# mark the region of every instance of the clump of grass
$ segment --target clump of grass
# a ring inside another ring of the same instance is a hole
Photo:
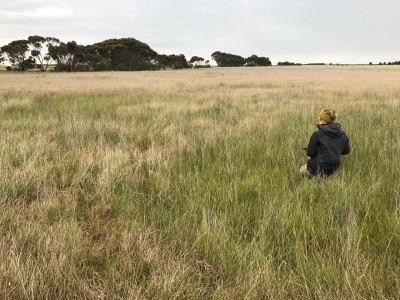
[[[399,90],[323,88],[315,83],[251,83],[245,82],[193,86],[182,84],[177,87],[125,89],[106,92],[7,92],[0,94],[0,107],[2,139],[0,143],[0,204],[2,211],[0,219],[0,295],[10,299],[34,298],[134,299],[138,298],[175,299],[200,299],[377,298],[398,298],[400,289],[399,192],[398,123],[394,108]],[[325,180],[301,178],[297,171],[304,162],[303,148],[314,129],[315,115],[324,106],[333,106],[341,113],[339,119],[350,138],[353,150],[336,174]],[[224,79],[232,75],[227,70]]]

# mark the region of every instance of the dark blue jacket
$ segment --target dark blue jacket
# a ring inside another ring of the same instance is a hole
[[[331,123],[329,124],[318,124],[317,126],[319,130],[314,132],[311,137],[307,149],[307,154],[310,158],[308,164],[308,168],[314,176],[317,173],[331,173],[340,165],[340,155],[347,155],[350,151],[349,140],[345,132],[341,129],[341,125],[338,123]]]

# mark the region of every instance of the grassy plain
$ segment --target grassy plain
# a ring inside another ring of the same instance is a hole
[[[338,67],[219,68],[181,71],[53,74],[0,74],[0,208],[0,298],[5,299],[395,299],[400,297],[400,83],[400,67]],[[333,107],[339,111],[338,120],[350,138],[352,153],[342,158],[341,170],[325,181],[302,179],[297,171],[305,161],[303,149],[315,128],[316,116],[322,107]]]

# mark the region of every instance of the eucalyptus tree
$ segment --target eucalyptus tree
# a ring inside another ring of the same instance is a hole
[[[28,44],[30,48],[31,52],[31,56],[36,60],[37,64],[40,68],[41,71],[46,71],[50,65],[54,60],[49,52],[49,46],[56,46],[60,44],[60,40],[56,38],[52,37],[44,37],[35,35],[28,37]]]
[[[50,57],[57,62],[56,71],[69,71],[71,72],[75,70],[78,65],[85,63],[86,53],[85,46],[79,45],[74,41],[71,41],[66,43],[62,42],[57,45],[50,44],[48,48]]]
[[[146,44],[133,38],[123,38],[119,39],[110,39],[85,47],[88,50],[90,63],[97,67],[94,69],[105,70],[143,70],[155,68],[155,64],[158,54]]]
[[[212,59],[216,61],[217,65],[221,67],[230,67],[243,66],[245,63],[245,59],[242,57],[238,55],[216,51],[215,52],[211,54]]]
[[[258,57],[257,55],[253,55],[247,58],[246,57],[245,63],[246,61],[246,66],[271,66],[272,64],[269,58],[267,57]]]
[[[158,67],[162,69],[178,69],[189,68],[190,66],[185,57],[183,54],[177,55],[170,55],[160,54],[162,55],[158,55],[157,62]]]
[[[5,45],[0,48],[3,53],[4,57],[3,59],[7,59],[12,65],[17,66],[19,71],[24,71],[31,66],[32,62],[32,56],[29,55],[29,46],[27,40],[18,40],[8,43],[10,44]]]
[[[189,63],[197,63],[204,62],[204,58],[197,56],[192,56],[192,57],[189,61]]]

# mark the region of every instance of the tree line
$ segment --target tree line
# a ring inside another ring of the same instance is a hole
[[[383,62],[384,63],[380,62],[379,61],[379,65],[400,65],[400,61],[396,61],[392,62],[387,62],[389,63]]]
[[[109,39],[101,42],[86,46],[78,44],[74,41],[70,41],[65,43],[54,37],[44,37],[35,35],[23,40],[15,40],[6,45],[0,47],[0,62],[7,61],[12,65],[7,68],[10,70],[15,69],[20,71],[24,71],[30,69],[38,69],[42,71],[48,71],[51,65],[51,70],[58,71],[130,71],[147,70],[195,68],[206,67],[210,67],[210,62],[199,56],[193,56],[188,62],[184,54],[174,55],[159,54],[151,48],[147,44],[133,38]],[[216,51],[212,55],[218,66],[224,66],[228,67],[239,66],[271,66],[271,61],[266,57],[260,57],[253,55],[247,58],[232,54]]]
[[[244,58],[238,55],[216,51],[215,52],[211,54],[212,59],[216,61],[217,65],[221,67],[225,67],[248,66],[270,66],[273,64],[272,63],[268,57],[258,57],[257,55],[253,55],[247,58]]]
[[[122,71],[143,70],[148,70],[168,68],[188,68],[190,66],[183,54],[177,55],[169,55],[159,54],[144,43],[133,38],[109,39],[102,42],[86,46],[77,44],[75,41],[65,43],[54,37],[44,37],[36,35],[30,36],[25,40],[16,40],[0,48],[0,56],[3,61],[7,60],[16,68],[20,71],[24,71],[28,69],[35,68],[45,71],[52,65],[55,71],[105,71],[118,70]]]

